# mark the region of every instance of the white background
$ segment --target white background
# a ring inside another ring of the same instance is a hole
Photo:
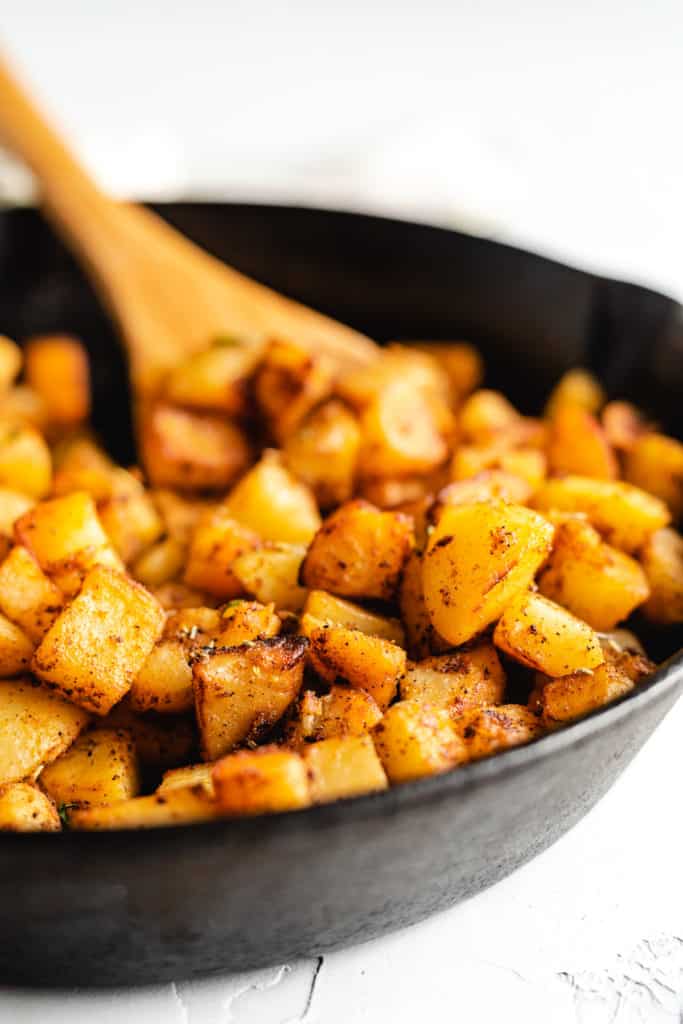
[[[371,0],[157,3],[129,0],[4,0],[0,16],[0,38],[95,174],[114,192],[150,198],[196,197],[270,199],[395,213],[514,241],[580,264],[645,282],[683,298],[683,133],[683,5],[677,0],[482,1],[474,2]],[[111,1024],[224,1024],[251,1020],[259,1024],[452,1021],[540,1024],[654,1024],[683,1020],[683,893],[680,882],[680,736],[683,714],[678,708],[601,805],[562,842],[491,891],[403,934],[325,958],[311,995],[316,964],[308,961],[239,977],[97,996],[0,990],[1,1024]],[[23,197],[29,185],[17,168],[1,165],[0,196]]]

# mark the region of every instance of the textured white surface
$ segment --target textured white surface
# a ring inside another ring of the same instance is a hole
[[[683,9],[677,0],[541,2],[401,0],[277,1],[168,3],[4,0],[3,39],[104,184],[123,195],[260,198],[376,210],[457,226],[544,250],[567,260],[644,281],[683,298],[683,262],[681,256],[683,137],[679,125],[683,90]],[[396,936],[330,956],[244,975],[145,990],[99,994],[0,990],[0,1024],[227,1024],[231,1022],[334,1024],[463,1020],[473,1024],[502,1020],[527,1024],[657,1024],[683,1020],[683,890],[680,884],[681,827],[678,794],[683,707],[675,710],[609,795],[570,835],[515,875],[468,903]],[[26,180],[9,168],[0,171],[0,194],[20,195]]]

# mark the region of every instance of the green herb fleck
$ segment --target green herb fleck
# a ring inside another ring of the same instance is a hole
[[[58,813],[63,827],[69,827],[69,819],[68,812],[78,806],[76,803],[63,803],[58,806]]]

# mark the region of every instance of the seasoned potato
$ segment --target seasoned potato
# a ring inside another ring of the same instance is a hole
[[[657,623],[666,624],[683,622],[683,537],[670,527],[656,531],[651,535],[641,551],[640,557],[650,588],[650,596],[643,609],[648,618]]]
[[[89,715],[82,709],[65,701],[28,678],[0,681],[0,783],[15,782],[34,775],[42,766],[53,760],[69,747],[89,721]]]
[[[635,685],[634,681],[616,665],[606,661],[591,672],[581,672],[556,679],[541,678],[530,698],[530,709],[550,727],[579,718],[604,705],[610,703],[631,691]]]
[[[427,476],[413,476],[401,478],[364,478],[359,483],[359,495],[365,500],[381,509],[388,510],[395,510],[410,513],[405,507],[425,499],[429,499],[442,483],[442,472],[438,471]]]
[[[428,658],[417,663],[409,663],[400,685],[401,698],[405,700],[415,700],[436,708],[447,708],[457,712],[468,706],[494,705],[503,703],[506,684],[506,676],[496,651],[487,639],[468,649],[463,649],[440,656]]]
[[[518,431],[522,417],[507,399],[500,392],[483,389],[473,393],[465,402],[460,411],[460,426],[464,440],[472,444],[485,445],[504,435],[509,437]]]
[[[12,677],[26,672],[30,667],[34,649],[34,644],[25,632],[3,615],[0,613],[0,678]]]
[[[64,601],[62,593],[42,571],[33,557],[24,547],[17,545],[10,552],[0,566],[0,611],[24,631],[34,644],[39,643],[46,632],[62,609]]]
[[[567,520],[556,527],[554,547],[548,562],[539,578],[539,588],[544,595],[564,606],[595,629],[606,632],[612,629],[648,598],[650,589],[643,569],[633,558],[603,542],[595,529],[588,523],[577,518]]]
[[[467,760],[474,761],[513,747],[528,743],[543,734],[543,728],[537,717],[526,707],[515,704],[508,704],[497,707],[473,709],[466,711],[455,723],[457,732],[464,742]]]
[[[124,730],[95,729],[80,736],[68,750],[43,769],[39,778],[40,785],[57,804],[85,806],[112,803],[118,800],[125,800],[138,795],[140,788],[140,781],[137,757],[131,733]]]
[[[456,405],[460,404],[467,396],[479,386],[483,377],[483,362],[479,353],[472,345],[462,342],[411,342],[409,346],[432,357],[446,373],[449,381],[451,402]]]
[[[386,775],[370,735],[331,738],[308,745],[303,752],[303,757],[308,774],[311,797],[314,803],[323,803],[386,789],[388,784]]]
[[[448,711],[441,709],[434,709],[417,701],[400,701],[392,706],[372,732],[377,752],[391,784],[401,783],[442,772],[466,761],[465,743],[457,733]]]
[[[188,606],[171,611],[167,616],[164,628],[164,639],[171,639],[203,645],[217,638],[221,628],[221,612],[215,608],[200,606],[194,607]]]
[[[241,751],[225,757],[216,764],[212,774],[215,790],[215,800],[222,813],[248,815],[281,812],[309,806],[311,800],[306,766],[300,754],[273,746],[267,746],[256,750]]]
[[[456,482],[469,480],[488,471],[497,471],[520,479],[526,484],[529,492],[533,493],[545,479],[547,470],[547,460],[544,453],[534,448],[519,448],[511,449],[500,441],[485,446],[465,445],[456,448],[450,468],[451,479]]]
[[[246,552],[236,558],[232,564],[232,572],[239,581],[244,591],[264,604],[274,603],[277,609],[295,612],[302,608],[306,599],[307,591],[299,585],[300,572],[306,549],[302,544],[269,543],[255,550]]]
[[[405,669],[406,655],[404,650],[391,642],[375,636],[369,636],[361,631],[340,626],[324,626],[313,629],[310,637],[311,651],[316,669],[328,680],[333,681],[339,678],[348,682],[353,687],[367,691],[375,700],[380,708],[384,711],[396,693],[398,682]]]
[[[224,504],[225,513],[255,532],[264,540],[295,544],[308,544],[320,525],[320,518],[315,500],[310,488],[296,478],[284,467],[278,454],[270,450],[265,452],[260,461],[245,475],[231,492]]]
[[[179,581],[169,581],[158,586],[150,586],[149,590],[163,608],[169,611],[182,608],[191,608],[213,601],[217,604],[217,599],[213,599]]]
[[[406,633],[409,653],[415,658],[424,658],[435,652],[446,650],[449,646],[448,642],[438,634],[428,612],[424,597],[423,572],[423,556],[417,550],[413,550],[405,564],[401,579],[399,595],[399,604],[402,620]]]
[[[656,496],[667,504],[673,517],[677,520],[683,515],[683,444],[673,438],[658,433],[646,433],[636,439],[627,455],[625,467],[625,478],[631,483]]]
[[[586,514],[591,522],[609,543],[629,553],[637,551],[652,533],[669,523],[671,516],[664,502],[640,489],[622,481],[597,480],[582,476],[567,476],[563,478],[548,480],[534,497],[534,506],[541,511],[577,512]]]
[[[0,786],[0,831],[11,832],[61,831],[61,824],[59,813],[51,800],[35,784],[23,782],[15,782]]]
[[[583,368],[575,368],[568,371],[563,375],[554,388],[547,403],[545,411],[546,417],[553,419],[558,412],[567,407],[572,407],[580,409],[590,414],[597,414],[605,402],[605,394],[600,384],[593,374]]]
[[[34,499],[41,499],[49,492],[52,476],[52,462],[49,449],[41,434],[33,427],[27,424],[20,424],[3,418],[0,422],[0,487],[23,494]]]
[[[130,693],[130,706],[135,710],[141,712],[152,710],[158,713],[181,713],[192,710],[194,705],[192,670],[189,663],[185,647],[181,641],[169,639],[160,641],[152,650],[135,678]]]
[[[14,491],[0,488],[0,555],[5,556],[11,548],[14,538],[14,523],[34,506],[34,501],[27,496]]]
[[[604,660],[599,638],[588,624],[577,618],[561,606],[537,593],[526,592],[516,597],[507,605],[494,631],[493,638],[495,644],[518,662],[554,677],[564,676],[577,671],[593,669]]]
[[[332,381],[330,370],[323,358],[288,341],[276,339],[269,346],[255,379],[254,387],[256,399],[274,437],[281,443],[315,406],[330,394]]]
[[[110,494],[105,500],[98,502],[97,510],[102,526],[122,560],[126,563],[133,561],[147,548],[163,535],[163,522],[151,498],[140,481],[131,473],[125,470],[115,469],[112,473]]]
[[[361,432],[357,419],[349,409],[339,401],[330,400],[312,411],[287,437],[283,445],[283,453],[286,465],[296,477],[310,488],[321,508],[328,508],[352,498],[361,439]]]
[[[44,637],[33,659],[33,671],[43,680],[75,703],[102,716],[127,693],[163,630],[164,614],[158,602],[139,584],[110,569],[98,567],[88,573],[79,594],[60,615]]]
[[[531,496],[533,489],[527,478],[499,469],[486,469],[466,478],[453,481],[439,491],[433,511],[432,518],[435,523],[445,507],[499,500],[511,503],[524,504]]]
[[[198,785],[176,788],[105,805],[73,809],[68,814],[69,828],[76,830],[103,830],[149,828],[153,827],[191,824],[213,820],[221,816],[219,808],[203,787]]]
[[[439,633],[455,646],[465,643],[497,619],[511,599],[526,588],[549,553],[554,532],[551,524],[532,511],[522,506],[500,503],[480,503],[446,508],[432,534],[423,561],[423,582],[425,603],[432,622]]]
[[[244,587],[232,570],[233,562],[241,555],[258,547],[261,543],[258,534],[231,517],[224,507],[219,506],[207,513],[198,523],[191,540],[184,577],[188,585],[207,592],[218,598],[231,599],[243,593]]]
[[[401,513],[380,511],[362,500],[355,500],[341,506],[327,518],[313,539],[301,569],[301,581],[306,586],[349,597],[381,598],[388,601],[395,595],[401,571],[412,547],[412,521]]]
[[[257,345],[225,344],[221,338],[211,346],[204,351],[195,353],[172,370],[164,384],[165,395],[171,403],[190,408],[225,414],[230,417],[242,415],[247,411],[247,383],[256,366],[261,353]]]
[[[447,375],[436,360],[430,355],[399,344],[392,344],[382,349],[371,363],[361,368],[355,367],[336,381],[336,390],[344,400],[361,410],[387,387],[399,380],[409,383],[413,394],[419,394],[447,401],[450,394],[450,386]]]
[[[377,636],[404,647],[405,639],[400,620],[376,614],[358,605],[321,590],[313,590],[308,593],[303,612],[322,623],[329,623],[359,630],[371,636]]]
[[[192,758],[196,758],[198,740],[194,717],[180,715],[138,714],[131,707],[127,696],[105,717],[100,720],[100,725],[104,728],[124,729],[132,734],[139,761],[144,768],[156,773],[176,768],[187,763]]]
[[[298,694],[302,684],[306,641],[297,637],[275,637],[228,649],[222,649],[194,664],[194,688],[197,718],[201,735],[202,753],[205,760],[215,760],[228,752],[239,743],[262,736],[283,716]]]
[[[609,480],[615,479],[618,474],[618,463],[601,426],[595,417],[578,405],[568,403],[559,405],[552,418],[548,443],[548,459],[551,472],[556,475],[575,474],[587,477]]]
[[[382,388],[365,407],[361,416],[361,430],[363,441],[360,453],[359,470],[364,477],[397,477],[429,473],[446,460],[448,451],[443,422],[443,409],[439,414],[438,399],[414,388],[409,377],[394,379]]]
[[[161,784],[157,787],[157,793],[162,794],[174,789],[198,786],[205,790],[209,797],[214,797],[214,788],[212,774],[214,766],[213,762],[190,765],[168,770],[164,773]]]
[[[328,694],[320,696],[310,690],[305,692],[298,703],[295,714],[288,723],[286,732],[288,741],[292,746],[299,746],[307,742],[329,739],[339,737],[362,735],[374,727],[382,719],[382,713],[377,703],[369,693],[343,685],[332,685]]]
[[[200,520],[215,506],[215,502],[183,495],[167,489],[161,488],[150,492],[163,521],[165,533],[185,549],[189,544],[193,534]]]
[[[218,646],[232,647],[260,639],[276,636],[280,631],[282,624],[281,620],[275,612],[275,607],[273,603],[266,605],[253,601],[234,601],[224,609],[221,618],[220,629],[216,638]]]
[[[90,411],[90,378],[87,354],[82,344],[75,338],[64,335],[46,335],[30,339],[25,348],[25,374],[27,384],[40,395],[46,406],[49,421],[57,425],[71,427],[87,418]]]
[[[608,441],[613,448],[621,453],[630,451],[640,436],[650,429],[637,408],[630,403],[621,401],[611,401],[602,410],[601,419],[603,430]]]
[[[174,580],[180,575],[184,568],[186,559],[186,549],[175,539],[169,536],[162,539],[145,550],[134,562],[130,569],[134,578],[148,587],[157,587]]]

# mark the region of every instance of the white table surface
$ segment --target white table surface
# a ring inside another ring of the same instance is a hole
[[[683,135],[681,131],[683,8],[677,0],[599,0],[448,3],[443,0],[313,0],[169,3],[134,0],[4,0],[1,38],[105,185],[121,195],[224,197],[298,202],[391,213],[466,229],[535,248],[567,260],[650,284],[683,299]],[[338,954],[238,976],[131,991],[46,993],[0,988],[0,1024],[227,1024],[231,1022],[337,1024],[431,1021],[506,1022],[532,1024],[654,1024],[683,1020],[683,888],[680,882],[681,820],[678,795],[683,708],[677,707],[600,806],[554,847],[485,894],[405,932]],[[16,167],[1,164],[0,197],[27,196],[31,185]]]

